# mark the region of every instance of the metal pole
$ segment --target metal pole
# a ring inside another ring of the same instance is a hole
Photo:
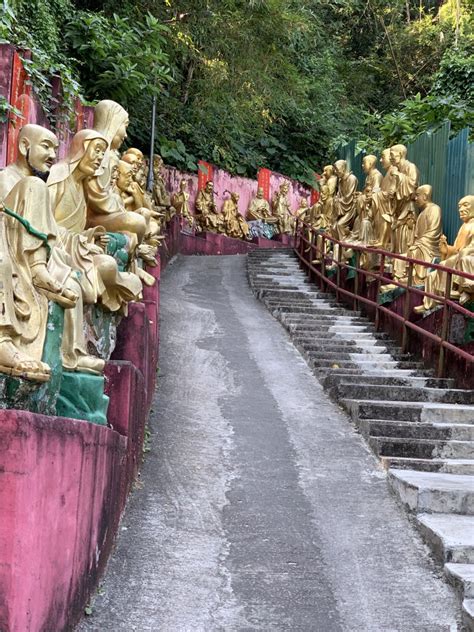
[[[148,192],[151,193],[153,189],[153,182],[154,178],[153,173],[153,158],[154,154],[155,134],[155,129],[156,107],[157,99],[156,95],[153,95],[152,106],[151,134],[150,141],[150,152],[149,167],[146,187]]]
[[[403,323],[402,346],[402,352],[406,353],[408,346],[409,329],[405,322],[409,320],[410,312],[410,298],[411,300],[410,288],[413,282],[413,264],[411,261],[409,264],[407,282],[407,287],[404,299],[403,312],[403,316],[404,320]]]
[[[452,272],[446,272],[446,287],[444,299],[444,305],[442,318],[441,339],[443,343],[448,339],[450,330],[450,308],[447,302],[451,297]],[[444,377],[445,370],[446,352],[444,346],[441,344],[438,362],[438,370],[437,377]]]

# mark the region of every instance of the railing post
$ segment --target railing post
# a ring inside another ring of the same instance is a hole
[[[336,299],[338,303],[340,299],[340,294],[339,290],[341,281],[341,270],[340,266],[342,255],[342,249],[340,245],[339,244],[337,255],[337,259],[336,263],[337,267],[336,272],[336,283],[337,287],[336,292]]]
[[[380,327],[380,310],[378,302],[378,298],[380,290],[381,284],[381,279],[384,275],[385,269],[385,254],[382,254],[380,262],[379,275],[376,281],[376,294],[375,298],[376,308],[375,320],[374,324],[375,326],[375,330],[378,331]]]
[[[359,306],[358,298],[359,292],[359,278],[360,256],[360,250],[355,250],[355,267],[354,290],[354,295],[353,310],[358,312]]]
[[[324,280],[326,276],[325,263],[326,243],[326,239],[325,234],[323,231],[321,234],[321,245],[322,249],[320,262],[321,268],[321,281],[320,286],[322,291],[325,291],[326,288]]]
[[[442,343],[446,341],[449,336],[450,328],[450,308],[447,302],[450,300],[451,292],[452,272],[446,272],[446,287],[444,299],[441,333]],[[438,362],[438,377],[444,377],[445,372],[446,354],[443,344],[441,343]]]
[[[406,353],[408,345],[409,329],[406,324],[406,322],[409,318],[410,312],[410,296],[411,298],[410,290],[413,280],[413,264],[411,261],[408,268],[407,287],[404,300],[403,313],[404,322],[403,320],[402,347],[402,353]]]

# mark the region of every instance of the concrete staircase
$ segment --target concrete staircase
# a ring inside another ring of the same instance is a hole
[[[292,250],[256,250],[248,254],[248,279],[254,293],[287,330],[292,340],[331,397],[346,410],[355,425],[388,471],[388,482],[408,510],[414,514],[417,526],[436,557],[444,566],[446,577],[460,593],[463,600],[463,615],[466,628],[474,631],[474,390],[457,389],[452,379],[438,379],[414,357],[404,353],[387,334],[375,331],[373,323],[361,314],[337,303],[334,294],[321,292],[317,285],[309,282]]]

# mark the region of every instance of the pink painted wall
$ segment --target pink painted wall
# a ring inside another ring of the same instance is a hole
[[[124,465],[126,454],[126,439],[111,429],[81,421],[47,417],[23,411],[1,411],[0,436],[0,504],[1,509],[0,532],[0,629],[5,632],[36,632],[43,630],[59,632],[78,618],[110,550],[120,515]]]
[[[240,194],[239,210],[242,215],[246,216],[248,207],[251,201],[256,194],[258,185],[257,180],[234,176],[218,168],[214,168],[214,178],[213,178],[217,208],[221,209],[225,199],[229,197],[227,191],[236,191]],[[191,213],[195,212],[194,204],[198,191],[198,174],[184,173],[172,167],[165,167],[164,178],[169,192],[178,191],[181,178],[188,181],[188,190],[190,194],[190,203]],[[299,207],[300,197],[310,199],[311,191],[299,183],[276,173],[272,173],[270,179],[270,191],[271,197],[283,182],[289,183],[289,198],[293,213]]]

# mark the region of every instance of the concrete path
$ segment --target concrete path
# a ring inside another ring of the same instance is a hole
[[[459,605],[406,516],[388,489],[383,471],[341,411],[327,397],[283,329],[252,295],[247,284],[244,257],[181,257],[168,268],[162,282],[162,314],[160,378],[151,421],[152,445],[142,470],[141,483],[132,496],[124,518],[118,544],[90,616],[81,625],[78,630],[156,632],[281,630],[327,632],[432,632],[458,630]]]

